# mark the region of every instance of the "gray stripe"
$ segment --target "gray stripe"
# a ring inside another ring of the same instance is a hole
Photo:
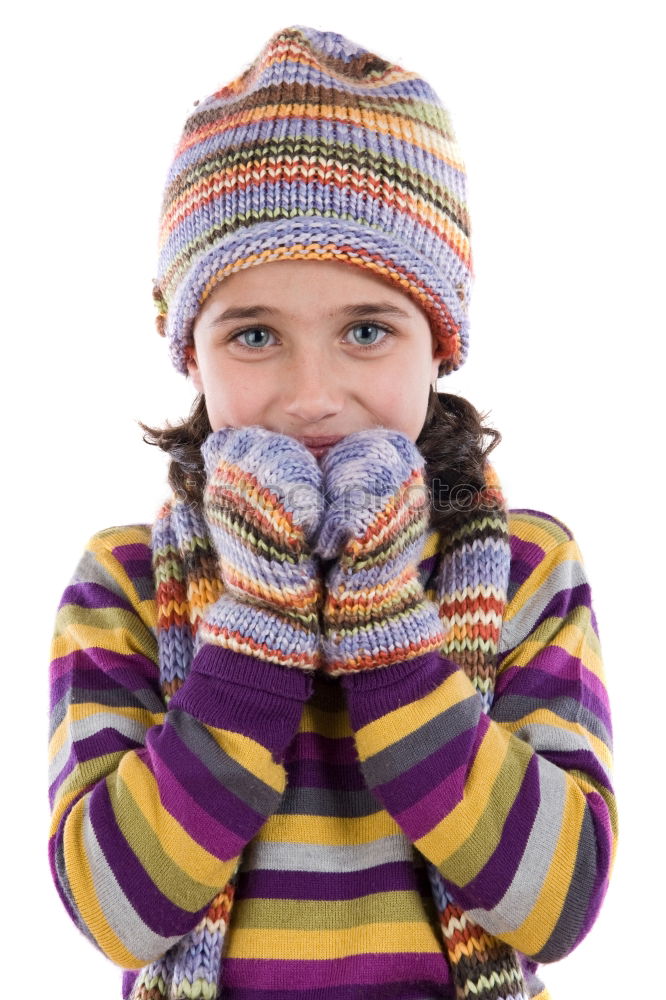
[[[89,814],[89,800],[86,800],[83,829],[84,845],[92,873],[94,887],[100,906],[109,925],[119,939],[131,954],[137,956],[142,962],[148,962],[160,956],[181,938],[178,935],[174,937],[164,937],[150,930],[139,916],[124,894],[107,862],[96,838]]]
[[[598,766],[603,770],[609,781],[611,777],[609,769],[597,754],[587,738],[582,734],[543,724],[530,723],[520,727],[514,734],[529,744],[537,753],[585,751],[593,754]]]
[[[476,909],[469,911],[470,918],[495,935],[515,931],[529,916],[544,885],[560,832],[566,797],[567,777],[559,768],[537,756],[540,790],[540,803],[526,847],[513,880],[507,891],[496,907],[490,910]]]
[[[581,927],[586,916],[589,902],[594,890],[597,863],[597,844],[593,822],[589,808],[586,808],[580,833],[576,863],[567,895],[558,920],[552,933],[545,946],[536,957],[537,961],[549,962],[556,961],[568,954],[578,941]]]
[[[363,763],[363,774],[367,784],[372,788],[391,780],[427,758],[462,732],[476,727],[481,711],[480,702],[475,693],[436,716],[413,732],[375,754]]]
[[[53,705],[49,717],[49,740],[52,738],[54,733],[65,717],[70,703],[68,692],[65,692],[61,699]]]
[[[608,731],[597,715],[585,708],[579,701],[572,697],[556,697],[552,699],[533,698],[525,695],[514,695],[508,694],[502,696],[492,707],[490,714],[495,721],[502,722],[515,722],[535,711],[542,709],[552,712],[564,720],[582,726],[609,746],[610,738]]]
[[[87,689],[76,685],[70,688],[69,701],[74,704],[89,703],[113,707],[146,709],[163,717],[166,711],[164,702],[155,691],[145,688],[135,690],[121,687],[99,689],[101,688]]]
[[[562,562],[556,566],[531,598],[524,602],[510,622],[503,622],[498,648],[499,655],[517,646],[529,636],[548,604],[560,591],[589,583],[584,568],[578,560],[570,559]]]
[[[104,729],[113,729],[142,746],[145,742],[145,734],[148,727],[133,719],[117,714],[102,712],[71,722],[68,732],[68,738],[49,766],[49,782],[53,782],[66,762],[73,744],[96,734]]]
[[[354,790],[287,786],[278,810],[279,814],[303,814],[307,819],[318,816],[336,816],[342,819],[371,816],[383,810],[382,805],[367,788]]]
[[[63,821],[61,820],[60,827],[56,835],[57,839],[55,854],[55,863],[59,886],[66,897],[70,905],[72,913],[75,915],[76,925],[91,942],[97,946],[94,938],[89,929],[80,916],[71,888],[66,869],[64,858],[64,852],[63,833],[62,829]]]
[[[345,872],[358,871],[389,863],[409,861],[413,860],[415,849],[403,833],[399,833],[357,845],[332,846],[312,844],[303,844],[285,843],[256,840],[251,841],[243,853],[242,870],[269,869],[277,871]]]
[[[172,709],[169,713],[169,723],[191,752],[200,760],[202,764],[231,794],[262,815],[267,817],[276,811],[282,797],[282,793],[274,789],[246,769],[221,748],[203,726],[187,713],[179,709]]]
[[[94,553],[86,551],[81,558],[75,569],[70,581],[70,586],[79,583],[92,583],[101,585],[128,603],[128,597],[120,585],[114,578],[100,563]]]

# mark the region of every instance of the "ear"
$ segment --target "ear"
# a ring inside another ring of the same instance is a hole
[[[203,394],[203,383],[196,355],[196,348],[193,346],[188,346],[185,351],[187,371],[191,380],[198,392]]]

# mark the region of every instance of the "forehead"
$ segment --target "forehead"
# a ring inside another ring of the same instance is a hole
[[[234,273],[212,288],[201,309],[199,318],[213,308],[219,314],[220,310],[232,313],[229,318],[239,318],[241,309],[262,306],[264,312],[296,315],[303,312],[335,316],[346,306],[350,315],[360,314],[369,306],[395,316],[415,320],[426,317],[419,305],[392,281],[374,274],[367,268],[339,261],[303,260],[278,260],[246,268]]]

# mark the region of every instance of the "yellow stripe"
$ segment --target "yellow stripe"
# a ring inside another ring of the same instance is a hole
[[[273,814],[259,831],[256,839],[267,842],[321,845],[336,847],[352,847],[356,845],[369,844],[381,838],[398,834],[405,837],[396,821],[378,804],[378,811],[370,816],[362,817],[316,816],[296,814]]]
[[[546,709],[541,708],[529,713],[517,720],[498,723],[505,730],[510,733],[514,733],[523,727],[531,724],[544,725],[560,732],[565,731],[581,736],[589,742],[596,757],[609,769],[612,765],[612,755],[607,745],[598,737],[593,734],[583,726],[578,723],[568,721]]]
[[[64,810],[70,802],[84,791],[90,789],[100,780],[115,770],[126,751],[119,750],[81,763],[67,776],[58,790],[55,801],[52,824],[56,826]]]
[[[571,560],[582,562],[581,554],[575,541],[571,541],[559,527],[541,519],[526,521],[520,518],[510,519],[509,531],[518,538],[537,545],[544,549],[544,555],[537,567],[532,571],[508,603],[503,616],[504,622],[509,623],[523,607],[537,592],[561,562]]]
[[[550,938],[558,920],[570,886],[576,862],[582,824],[586,806],[585,798],[569,785],[564,807],[557,845],[542,889],[533,908],[521,926],[511,933],[502,935],[503,941],[529,955],[538,953]]]
[[[514,513],[508,512],[508,528],[510,534],[521,540],[535,544],[542,548],[546,555],[559,545],[570,541],[569,535],[559,524],[538,514]]]
[[[283,930],[257,929],[235,929],[229,936],[227,958],[264,959],[340,959],[355,955],[403,953],[416,952],[430,954],[441,954],[442,945],[425,919],[421,924],[409,925],[402,923],[380,923],[362,924],[352,928],[315,930],[309,928],[303,933],[295,933],[291,927]]]
[[[494,782],[503,766],[509,749],[511,737],[496,724],[491,724],[478,749],[473,766],[467,778],[464,799],[427,834],[414,841],[414,845],[437,866],[443,865],[462,845],[472,833],[486,810]]]
[[[128,951],[107,922],[95,891],[93,875],[89,863],[84,844],[83,825],[85,814],[85,800],[81,800],[73,808],[66,823],[64,835],[64,854],[67,873],[75,904],[81,915],[83,921],[103,951],[113,962],[126,968],[136,968],[142,966],[142,960]]]
[[[525,774],[534,755],[530,747],[518,740],[513,740],[504,758],[504,763],[496,781],[489,790],[487,805],[470,835],[456,853],[446,858],[446,877],[455,884],[465,886],[475,879],[497,849],[509,813],[513,807],[525,780]],[[476,760],[465,785],[469,787],[471,777],[477,765]]]
[[[189,909],[194,912],[204,906],[230,877],[237,860],[222,862],[194,840],[165,808],[161,806],[158,786],[152,773],[140,757],[128,754],[120,765],[117,778],[109,786],[110,799],[120,830],[143,864],[141,845],[136,845],[130,830],[122,820],[122,796],[124,787],[138,808],[164,852],[176,866],[198,885],[189,887],[193,899],[184,899],[183,885],[178,885],[179,893],[178,899],[170,889],[178,881],[172,872],[159,871],[148,864],[144,864],[150,877],[161,893],[182,909]]]
[[[353,730],[351,726],[348,713],[346,709],[338,711],[327,711],[319,709],[311,702],[307,702],[304,706],[299,727],[299,733],[314,733],[325,738],[334,739],[353,738]]]
[[[219,747],[232,759],[250,773],[258,778],[270,788],[280,793],[284,792],[286,785],[286,773],[283,765],[275,762],[270,752],[264,746],[243,734],[222,729],[217,729],[207,724],[206,728]]]
[[[60,634],[55,635],[51,647],[51,659],[59,658],[81,649],[100,648],[124,654],[142,653],[149,659],[156,663],[157,651],[156,641],[150,630],[137,627],[138,622],[135,616],[127,612],[119,611],[119,615],[125,619],[123,624],[116,628],[100,628],[72,620],[67,622],[66,630]],[[59,628],[58,621],[55,628]]]
[[[109,528],[96,533],[88,542],[87,549],[95,555],[99,562],[120,587],[137,612],[142,622],[150,629],[157,629],[157,609],[155,600],[151,598],[139,599],[132,580],[110,550],[121,545],[141,544],[151,548],[152,534],[151,525],[137,525],[118,528]]]
[[[530,636],[516,646],[503,661],[501,667],[501,673],[510,666],[528,666],[534,656],[543,650],[544,646],[549,644],[561,648],[571,656],[580,659],[582,665],[603,683],[605,679],[600,644],[591,624],[590,610],[580,605],[564,619],[556,616],[552,616],[544,620],[531,632]]]
[[[364,761],[414,732],[437,716],[451,707],[471,697],[477,697],[471,682],[460,669],[450,676],[433,691],[418,700],[398,708],[365,725],[358,730],[356,740],[360,760]]]

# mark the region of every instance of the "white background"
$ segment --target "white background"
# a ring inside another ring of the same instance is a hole
[[[572,956],[542,971],[555,1000],[626,998],[663,979],[645,959],[663,924],[663,742],[658,740],[663,692],[663,563],[661,415],[664,323],[664,59],[657,3],[533,2],[335,2],[323,16],[312,2],[265,4],[118,2],[105,5],[62,2],[16,6],[3,27],[3,319],[6,537],[3,750],[5,764],[3,905],[9,980],[22,995],[118,1000],[120,974],[70,923],[48,876],[46,763],[48,647],[57,603],[90,534],[112,524],[151,521],[167,493],[165,456],[143,443],[136,419],[157,422],[184,417],[195,392],[170,366],[164,341],[155,333],[151,288],[162,185],[183,122],[196,100],[239,75],[274,31],[295,23],[338,32],[428,78],[450,109],[468,169],[475,267],[470,355],[463,369],[439,384],[470,399],[504,435],[492,458],[511,506],[542,509],[567,523],[581,547],[591,581],[614,716],[621,836],[613,882],[595,928]]]

